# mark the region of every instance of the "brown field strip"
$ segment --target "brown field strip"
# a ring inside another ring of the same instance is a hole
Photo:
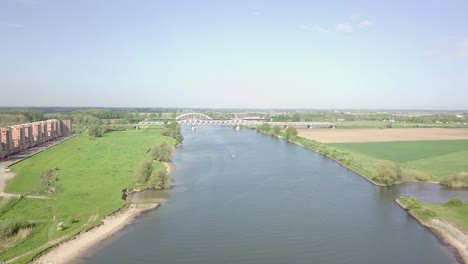
[[[298,129],[299,136],[324,143],[340,143],[363,142],[377,142],[400,141],[440,140],[468,139],[468,129],[455,129],[433,128],[393,128],[391,129]]]

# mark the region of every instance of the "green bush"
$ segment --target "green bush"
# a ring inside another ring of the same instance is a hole
[[[152,162],[151,160],[144,160],[142,161],[141,161],[137,168],[135,173],[135,177],[137,182],[142,184],[147,182],[149,178],[152,173],[153,169]]]
[[[297,128],[291,127],[287,127],[285,131],[285,135],[286,139],[291,140],[295,138],[296,138],[296,137],[298,133],[296,129]]]
[[[269,132],[271,128],[271,127],[268,123],[264,123],[256,128],[258,129],[256,130],[263,132]]]
[[[273,126],[273,131],[274,135],[278,135],[281,131],[281,129],[278,125],[274,125],[276,126]]]
[[[421,202],[414,197],[402,197],[404,198],[400,198],[400,199],[402,203],[406,208],[406,209],[411,210],[420,209],[421,207]]]
[[[402,177],[402,174],[401,169],[398,163],[389,161],[380,161],[377,165],[377,169],[376,176],[372,179],[377,182],[382,183],[389,186],[401,181]]]
[[[427,219],[428,218],[433,218],[437,215],[436,212],[427,208],[417,208],[419,209],[415,209],[417,214]]]
[[[166,172],[162,171],[153,171],[146,184],[147,188],[159,190],[168,189],[171,187],[171,183],[172,179]]]
[[[445,203],[443,205],[447,207],[456,207],[463,206],[463,201],[461,201],[461,200],[457,198],[454,198]]]
[[[88,128],[88,134],[93,138],[101,137],[105,134],[106,130],[98,125],[93,125]]]
[[[153,147],[150,151],[150,153],[153,158],[154,159],[158,161],[166,161],[166,162],[170,160],[172,156],[172,147],[171,147],[164,142],[160,144]]]
[[[451,175],[444,178],[441,182],[442,185],[445,185],[451,187],[468,187],[468,173],[458,173],[460,174]]]

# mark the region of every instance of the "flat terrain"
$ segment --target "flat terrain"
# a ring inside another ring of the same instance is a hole
[[[17,174],[6,186],[5,191],[9,193],[16,193],[20,194],[29,193],[46,197],[46,199],[32,199],[24,198],[20,200],[10,198],[14,206],[7,206],[10,202],[1,206],[0,220],[11,219],[21,219],[36,224],[31,234],[26,240],[5,252],[0,251],[0,262],[9,260],[16,256],[27,254],[14,262],[21,263],[29,261],[35,254],[63,238],[89,228],[99,223],[101,219],[123,206],[127,203],[121,199],[122,189],[130,187],[134,182],[133,174],[138,163],[147,156],[147,150],[155,145],[164,141],[172,145],[176,142],[171,138],[162,136],[159,128],[150,130],[135,130],[107,133],[103,138],[91,139],[86,135],[81,135],[36,155],[12,166],[12,170]],[[44,185],[41,181],[41,175],[48,170],[52,170],[54,180],[50,184],[55,189],[55,193],[44,192]],[[58,222],[64,222],[66,229],[62,231],[57,231]]]
[[[379,142],[402,141],[438,140],[445,140],[468,139],[468,129],[455,129],[433,128],[393,128],[391,129],[298,129],[299,136],[324,143],[340,143],[363,142]]]
[[[342,143],[332,144],[338,147],[373,157],[379,159],[389,160],[399,162],[406,167],[424,172],[431,175],[432,180],[439,180],[446,176],[463,172],[468,172],[468,140],[446,140],[444,141],[415,141],[393,142],[376,142],[354,143]]]

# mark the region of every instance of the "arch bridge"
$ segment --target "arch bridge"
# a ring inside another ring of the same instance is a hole
[[[266,121],[262,119],[245,119],[239,118],[218,120],[212,118],[207,115],[200,113],[186,113],[176,117],[175,121],[179,123],[182,126],[248,126],[253,126],[255,127],[267,123],[273,126],[277,125],[283,128],[291,126],[299,128],[324,128],[335,127],[335,124],[330,122],[276,122]],[[139,123],[139,125],[151,125],[160,126],[164,125],[164,122],[146,122],[144,121]]]

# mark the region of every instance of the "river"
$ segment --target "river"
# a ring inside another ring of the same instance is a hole
[[[162,203],[161,207],[140,217],[122,232],[103,242],[92,252],[80,259],[79,263],[202,263],[206,264],[247,263],[345,263],[349,264],[378,263],[384,264],[417,263],[432,264],[459,263],[454,250],[440,242],[438,238],[412,218],[393,201],[401,195],[412,195],[429,202],[443,202],[457,195],[468,201],[467,191],[451,190],[432,184],[408,184],[386,188],[376,187],[364,179],[329,159],[296,145],[248,130],[237,132],[230,128],[200,128],[194,134],[184,130],[185,144],[176,150],[173,160],[176,166],[174,176],[174,187],[171,191],[143,194],[141,198],[157,196]],[[236,159],[230,158],[233,153],[237,155]]]

